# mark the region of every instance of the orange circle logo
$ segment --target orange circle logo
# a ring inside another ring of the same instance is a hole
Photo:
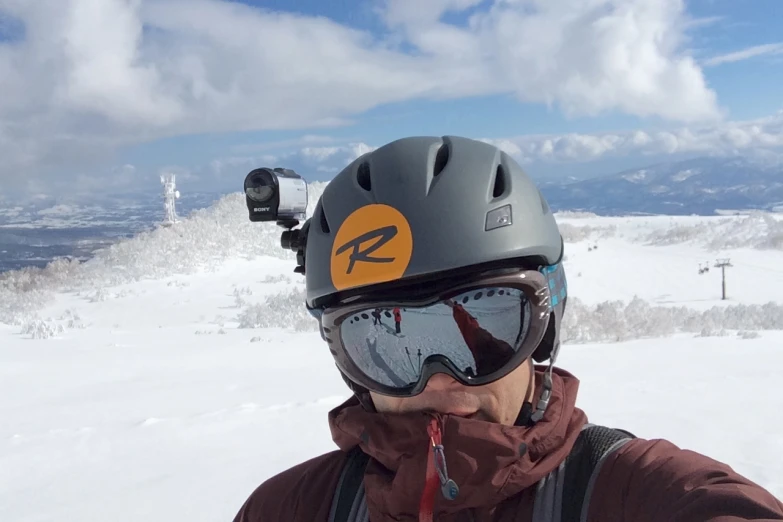
[[[413,240],[410,226],[403,214],[391,206],[380,204],[370,204],[357,209],[344,221],[336,235],[332,250],[331,261],[331,276],[334,287],[339,290],[391,281],[402,277],[409,264],[413,250]]]

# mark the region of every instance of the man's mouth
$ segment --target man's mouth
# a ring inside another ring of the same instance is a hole
[[[461,409],[451,410],[447,409],[446,411],[442,411],[443,414],[460,417],[465,418],[472,418],[480,413],[478,410],[465,410],[467,409],[459,410]]]

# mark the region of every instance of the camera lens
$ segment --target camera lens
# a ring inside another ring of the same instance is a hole
[[[275,184],[271,173],[264,170],[259,170],[248,175],[245,185],[245,194],[251,199],[257,202],[262,203],[272,198],[275,192]]]

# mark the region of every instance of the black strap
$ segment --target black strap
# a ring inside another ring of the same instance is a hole
[[[572,450],[566,460],[562,499],[562,515],[561,522],[577,522],[581,520],[583,506],[591,493],[592,489],[591,479],[597,467],[607,455],[609,451],[615,449],[620,442],[635,437],[632,433],[622,430],[592,425],[583,429]]]
[[[364,471],[367,465],[369,458],[357,445],[349,451],[337,487],[330,516],[330,522],[345,522],[349,520],[352,507],[360,487],[363,487]]]

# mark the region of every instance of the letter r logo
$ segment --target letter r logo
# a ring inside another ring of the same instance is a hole
[[[399,211],[387,205],[372,204],[361,207],[348,216],[336,234],[331,257],[331,275],[333,284],[337,290],[391,281],[402,277],[411,259],[413,250],[412,232],[406,219]]]

